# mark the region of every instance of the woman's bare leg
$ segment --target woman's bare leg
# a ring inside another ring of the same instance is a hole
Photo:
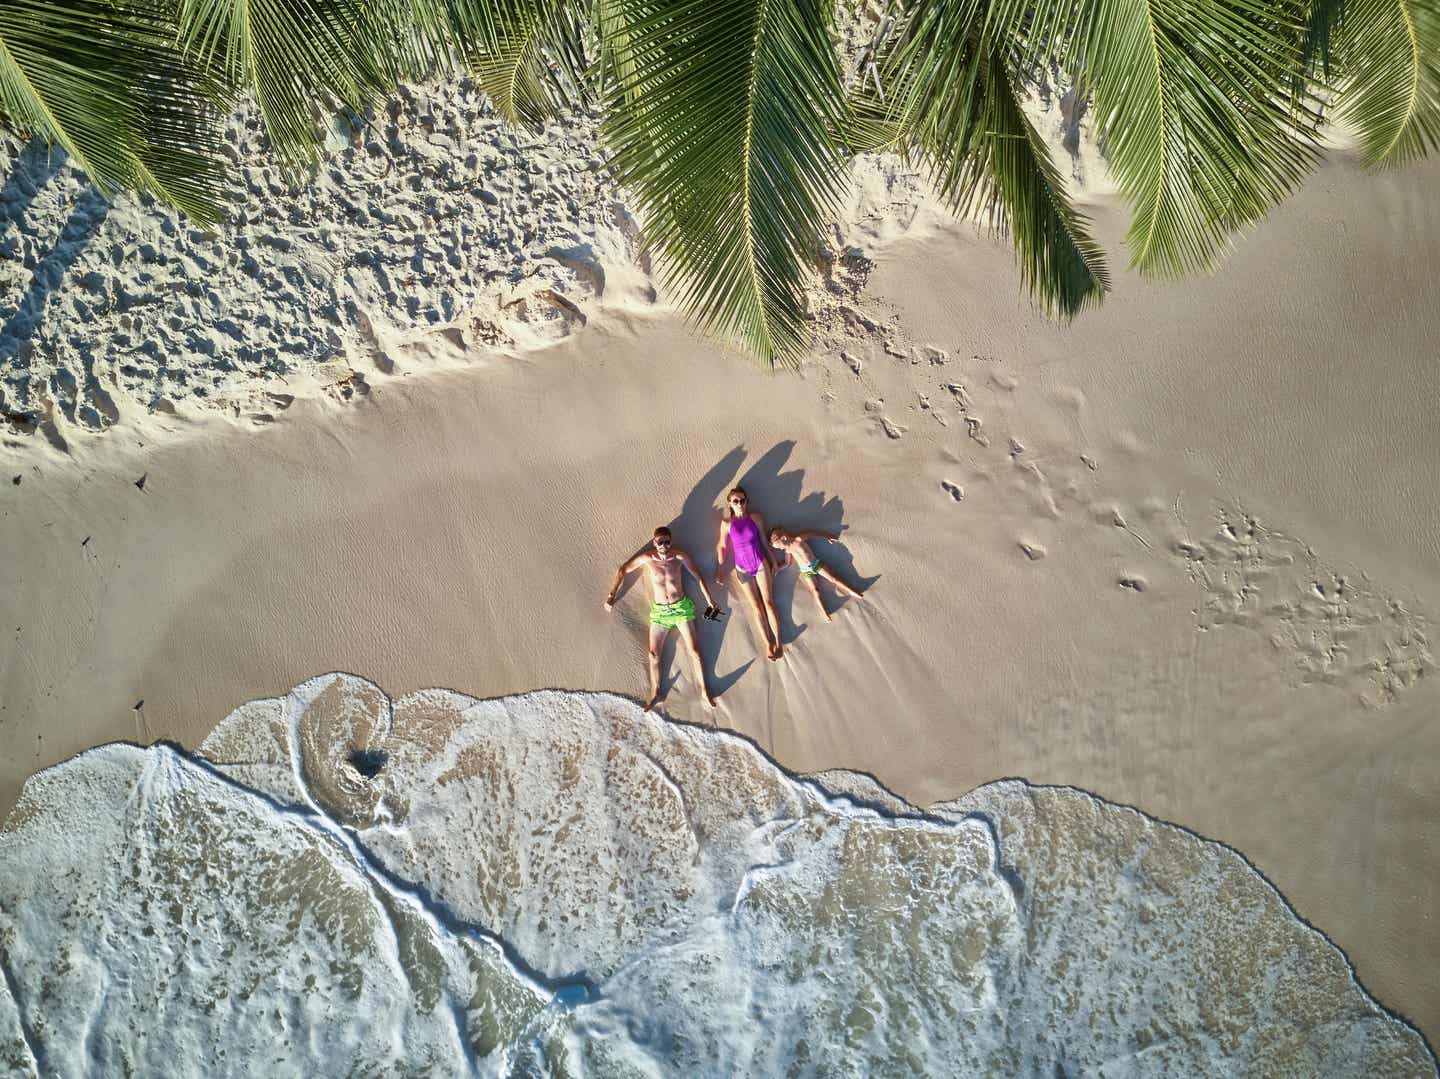
[[[661,658],[665,640],[668,632],[667,627],[651,624],[649,630],[648,659],[651,691],[644,707],[647,712],[661,699]]]
[[[770,659],[779,659],[783,654],[783,647],[780,640],[780,624],[774,603],[773,574],[768,564],[762,564],[756,575],[768,620],[767,629],[767,637],[774,642],[770,655]]]
[[[841,594],[858,600],[863,598],[862,594],[849,586],[840,579],[827,567],[822,565],[817,572],[835,586]]]
[[[815,576],[809,575],[804,578],[810,591],[813,595],[822,614],[826,621],[832,621],[832,616],[827,610]]]
[[[761,638],[764,643],[766,654],[771,658],[775,658],[775,642],[769,629],[762,605],[759,588],[755,579],[753,578],[742,582],[742,590],[746,596]]]

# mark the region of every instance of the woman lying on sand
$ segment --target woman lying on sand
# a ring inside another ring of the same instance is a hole
[[[803,531],[792,534],[777,526],[769,531],[768,536],[771,547],[782,552],[777,564],[777,570],[792,561],[799,567],[800,576],[808,585],[827,621],[832,621],[832,616],[826,609],[824,601],[818,586],[818,578],[822,577],[831,583],[843,595],[859,600],[863,598],[861,594],[840,580],[833,571],[823,564],[805,541],[808,537],[838,542],[840,536],[818,531]]]
[[[777,661],[783,654],[779,631],[779,621],[774,604],[773,575],[774,571],[773,560],[768,544],[763,539],[765,526],[761,515],[748,513],[748,496],[742,487],[737,486],[730,491],[727,499],[730,508],[723,520],[716,553],[717,567],[716,582],[723,587],[726,580],[726,546],[732,551],[735,572],[749,601],[766,647],[768,658]]]

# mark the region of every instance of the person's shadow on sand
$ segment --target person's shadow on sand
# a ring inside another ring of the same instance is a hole
[[[747,454],[743,445],[732,449],[704,474],[685,499],[680,512],[669,524],[678,545],[692,555],[711,588],[726,606],[726,616],[715,622],[700,620],[697,633],[706,672],[713,693],[719,698],[742,678],[756,660],[752,659],[722,676],[715,667],[729,624],[735,619],[750,620],[749,604],[732,588],[723,593],[713,584],[717,567],[714,554],[720,531],[724,494],[737,483],[746,488],[754,507],[771,527],[778,523],[793,531],[814,529],[841,535],[844,511],[843,499],[817,491],[804,494],[804,469],[785,467],[797,445],[792,439],[775,444],[741,474]],[[817,553],[841,577],[863,592],[880,578],[857,575],[851,553],[841,544],[814,540]],[[782,642],[788,644],[805,631],[806,626],[795,622],[793,611],[795,589],[789,580],[783,585],[777,582],[775,598]],[[667,642],[666,654],[662,659],[662,689],[667,695],[675,682],[674,642]]]
[[[706,676],[713,694],[719,699],[746,674],[756,660],[751,659],[724,675],[715,668],[729,624],[735,619],[751,620],[748,603],[734,589],[720,590],[714,583],[717,566],[714,555],[720,531],[723,497],[736,484],[744,487],[769,528],[779,524],[791,531],[818,530],[839,535],[843,533],[844,500],[817,490],[804,494],[804,468],[785,468],[797,445],[792,439],[775,444],[741,474],[747,454],[744,445],[733,448],[705,473],[685,498],[679,514],[668,523],[677,545],[690,554],[727,612],[719,621],[697,620],[697,634]],[[856,573],[852,555],[842,542],[811,541],[817,554],[839,576],[863,593],[880,579],[879,575],[864,577]],[[808,624],[795,622],[793,607],[796,590],[791,572],[783,583],[777,580],[775,600],[782,643],[789,644],[805,632]],[[681,666],[676,657],[677,635],[669,634],[662,657],[662,701],[668,697],[678,679]],[[621,589],[622,597],[639,575],[631,577]],[[842,597],[835,610],[851,602]],[[634,553],[640,554],[650,546],[648,542]]]
[[[738,481],[750,497],[750,506],[762,515],[768,527],[782,526],[790,532],[816,530],[842,536],[839,542],[809,540],[817,556],[844,581],[864,594],[880,579],[879,575],[863,577],[856,570],[852,554],[844,544],[844,503],[842,497],[819,491],[804,492],[804,468],[785,469],[797,445],[792,439],[774,445],[745,471]],[[788,645],[805,631],[807,623],[797,623],[793,609],[797,591],[794,571],[784,570],[776,581],[775,604],[780,620],[779,630],[782,643]],[[849,599],[841,597],[832,612],[851,603]],[[822,589],[833,596],[830,586],[822,584]]]
[[[720,525],[719,503],[745,459],[745,449],[737,445],[710,468],[686,497],[679,514],[668,523],[677,545],[691,555],[718,600],[725,601],[725,594],[715,586],[714,548]],[[719,698],[744,675],[754,661],[749,660],[724,676],[717,671],[716,664],[730,616],[729,612],[717,621],[697,620],[697,636],[707,679],[714,695]],[[661,683],[662,702],[668,698],[679,676],[681,664],[677,662],[678,635],[669,634],[662,654]],[[626,582],[619,595],[624,595],[638,575]],[[650,547],[648,540],[634,554],[640,554]]]

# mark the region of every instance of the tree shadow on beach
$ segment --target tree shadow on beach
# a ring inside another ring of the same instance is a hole
[[[66,274],[96,236],[109,213],[109,204],[93,185],[86,185],[76,198],[61,231],[48,250],[32,267],[29,285],[17,301],[0,307],[0,363],[19,361],[22,368],[29,368],[28,351],[52,296],[62,288]],[[0,191],[0,257],[15,260],[23,254],[23,245],[10,235],[12,229],[18,234],[26,230],[26,215],[31,205],[68,160],[63,150],[50,147],[38,138],[30,141],[17,157]],[[111,423],[115,418],[113,404],[94,376],[94,358],[86,354],[82,363],[83,385],[78,385],[73,372],[61,366],[51,387],[70,420],[83,399],[92,400]]]

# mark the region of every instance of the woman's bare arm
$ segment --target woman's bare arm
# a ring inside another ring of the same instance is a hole
[[[726,554],[730,525],[730,519],[727,517],[722,519],[720,535],[716,550],[716,582],[721,584],[725,575]]]
[[[765,561],[771,566],[772,570],[778,570],[779,566],[775,557],[770,543],[768,531],[762,515],[757,512],[752,512],[751,516],[753,517],[757,527],[762,555]]]

